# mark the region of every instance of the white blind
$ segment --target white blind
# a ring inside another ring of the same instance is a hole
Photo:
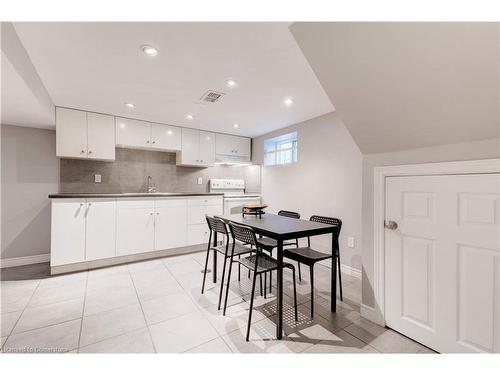
[[[297,132],[292,132],[276,137],[264,140],[264,165],[282,165],[297,162]]]

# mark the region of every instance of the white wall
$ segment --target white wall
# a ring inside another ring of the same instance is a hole
[[[363,229],[362,234],[364,243],[362,254],[363,263],[362,284],[362,303],[374,308],[373,281],[373,205],[374,201],[373,192],[374,176],[373,171],[376,166],[397,165],[438,162],[500,158],[500,139],[492,139],[490,140],[453,144],[443,146],[429,147],[396,152],[373,154],[366,154],[363,158],[363,190],[362,211]]]
[[[342,263],[361,270],[361,198],[362,176],[362,155],[343,123],[335,113],[327,114],[253,139],[253,162],[261,164],[263,160],[263,143],[265,139],[296,130],[298,134],[298,163],[284,166],[263,166],[262,171],[262,193],[264,202],[269,205],[267,212],[276,212],[281,209],[300,212],[302,218],[308,219],[312,214],[339,217],[343,222],[340,243]],[[319,238],[313,244],[324,251],[331,251],[331,238]],[[357,243],[355,249],[347,248],[346,243],[349,236],[355,237]]]
[[[1,259],[47,254],[50,252],[50,202],[48,194],[58,191],[59,179],[59,162],[55,154],[55,131],[13,126],[1,125],[1,230],[2,234],[1,243]]]

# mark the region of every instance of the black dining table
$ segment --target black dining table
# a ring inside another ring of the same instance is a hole
[[[336,235],[336,227],[326,224],[265,213],[261,217],[255,216],[242,216],[241,214],[225,215],[216,215],[226,222],[233,222],[251,227],[257,235],[265,236],[277,240],[277,260],[278,264],[277,277],[277,338],[281,340],[283,329],[283,245],[284,241],[311,236],[326,234],[332,234],[332,255],[333,253],[331,268],[331,311],[336,313],[336,286],[337,272],[336,249],[337,240]],[[214,238],[215,244],[218,238]]]

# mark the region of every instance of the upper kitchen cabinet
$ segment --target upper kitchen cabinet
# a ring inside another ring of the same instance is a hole
[[[181,132],[181,128],[168,125],[161,124],[155,123],[151,123],[151,147],[154,149],[168,151],[181,151],[181,141],[182,137]]]
[[[115,160],[115,137],[114,118],[111,116],[64,108],[56,107],[56,156],[61,157],[90,159],[109,160]]]
[[[216,157],[217,161],[224,162],[248,162],[250,159],[250,151],[251,147],[249,138],[242,137],[229,135],[225,134],[216,134]]]
[[[116,117],[116,145],[118,146],[134,148],[150,148],[151,134],[151,124],[148,122]]]
[[[192,166],[207,167],[213,165],[215,162],[215,135],[214,133],[190,129],[184,128],[182,130],[182,142],[181,149],[182,151],[177,153],[177,165]]]

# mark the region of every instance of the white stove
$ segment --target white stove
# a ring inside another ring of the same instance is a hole
[[[261,204],[261,198],[260,194],[252,193],[245,193],[245,181],[241,179],[210,179],[210,192],[218,192],[224,194],[224,214],[227,215],[241,213],[243,205],[248,203],[253,204]]]

